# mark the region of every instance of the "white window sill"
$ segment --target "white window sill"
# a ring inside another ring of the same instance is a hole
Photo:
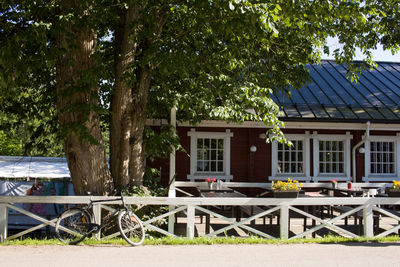
[[[394,180],[400,180],[395,176],[381,176],[379,177],[376,176],[372,177],[362,177],[362,181],[367,182],[392,182]]]
[[[307,177],[303,175],[287,174],[283,175],[271,176],[268,177],[269,181],[279,180],[282,181],[287,181],[288,179],[289,178],[293,180],[309,182],[311,181],[311,177]]]
[[[351,181],[351,177],[341,176],[337,176],[334,175],[330,176],[320,176],[312,177],[312,181],[317,182],[324,182],[328,181],[328,182],[332,180],[336,180],[340,182],[347,182]]]

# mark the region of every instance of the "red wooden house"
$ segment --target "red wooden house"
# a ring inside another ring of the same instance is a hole
[[[282,107],[281,120],[285,122],[284,134],[294,145],[290,147],[275,142],[265,143],[266,125],[258,122],[246,122],[242,124],[227,123],[222,121],[204,121],[195,126],[184,123],[178,123],[177,130],[182,145],[188,153],[176,152],[176,181],[203,181],[208,177],[236,182],[271,182],[272,180],[292,178],[307,182],[320,182],[336,179],[340,181],[371,182],[389,182],[400,179],[400,63],[380,62],[374,70],[362,72],[357,83],[349,81],[346,77],[346,68],[328,60],[318,65],[309,66],[311,82],[297,91],[293,90],[291,99],[281,95],[273,96],[274,101]],[[168,184],[169,170],[169,161],[158,161],[156,167],[161,169],[163,185]]]

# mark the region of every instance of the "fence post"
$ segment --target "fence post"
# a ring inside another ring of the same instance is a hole
[[[374,236],[373,229],[374,225],[372,224],[374,223],[373,218],[373,205],[371,204],[367,204],[363,206],[363,218],[364,232],[364,236],[368,238]]]
[[[0,242],[1,242],[5,241],[7,237],[8,227],[8,208],[6,204],[2,203],[0,203]]]
[[[101,224],[101,204],[94,204],[93,207],[93,211],[95,223],[100,224]],[[94,235],[98,239],[102,238],[101,237],[101,231],[100,231]]]
[[[187,208],[187,238],[192,239],[194,238],[195,228],[194,230],[195,214],[195,210],[194,206],[190,205],[188,205]]]
[[[282,204],[280,207],[280,238],[283,239],[288,239],[289,233],[289,206],[286,204]]]
[[[175,222],[175,218],[176,214],[170,214],[168,218],[168,231],[170,234],[174,234]],[[170,188],[168,195],[168,197],[173,198],[175,198],[176,194],[175,193],[175,188]],[[175,206],[173,205],[169,205],[169,211],[171,211],[175,209]],[[174,187],[173,183],[172,185],[171,183],[171,187]]]

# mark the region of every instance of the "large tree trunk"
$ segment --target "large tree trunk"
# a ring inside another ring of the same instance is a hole
[[[146,111],[148,91],[150,86],[151,74],[149,70],[141,69],[137,75],[138,81],[137,85],[133,93],[134,98],[133,102],[132,119],[133,123],[132,123],[130,144],[131,146],[131,159],[129,167],[132,179],[131,184],[137,186],[143,185],[143,177],[145,169],[145,153],[143,142],[143,135],[146,121],[147,117],[147,111]]]
[[[114,57],[115,81],[111,104],[110,137],[110,158],[111,172],[114,179],[114,183],[116,187],[121,188],[125,187],[129,184],[130,180],[129,163],[131,158],[130,151],[130,143],[132,123],[132,90],[130,84],[133,74],[129,75],[129,69],[134,63],[137,44],[133,41],[132,37],[133,31],[131,27],[132,22],[137,19],[137,10],[131,6],[127,9],[122,9],[118,10],[119,19],[115,28]]]
[[[92,70],[94,63],[90,57],[95,52],[96,46],[96,33],[85,25],[74,21],[62,30],[57,39],[57,45],[59,49],[65,49],[70,53],[65,53],[58,57],[56,64],[57,100],[59,121],[61,126],[66,132],[64,144],[65,151],[74,187],[75,194],[82,195],[87,190],[99,195],[105,195],[112,190],[112,181],[107,162],[105,152],[105,148],[101,134],[99,115],[90,107],[98,105],[98,88],[95,83],[85,76]],[[79,5],[79,1],[69,0],[63,0],[61,6],[62,12],[66,13],[72,10],[78,16],[87,15],[87,11],[83,7]],[[76,49],[69,49],[72,47]]]
[[[146,109],[148,92],[150,87],[151,79],[151,73],[156,64],[136,63],[137,58],[136,54],[145,54],[145,51],[160,37],[163,26],[166,21],[166,15],[158,16],[157,12],[153,14],[154,20],[152,25],[148,25],[142,20],[141,15],[143,7],[131,5],[128,9],[123,8],[118,11],[119,20],[115,28],[114,56],[115,64],[115,80],[111,106],[110,138],[111,170],[115,186],[121,188],[133,185],[139,186],[143,184],[143,179],[145,164],[145,156],[143,144],[143,136],[147,115]],[[146,34],[142,31],[149,31],[153,34]]]

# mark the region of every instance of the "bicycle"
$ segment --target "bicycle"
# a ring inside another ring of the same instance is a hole
[[[125,204],[123,196],[119,197],[121,198],[102,200],[90,200],[89,204],[82,208],[74,207],[67,209],[61,213],[57,220],[55,228],[56,236],[61,242],[73,245],[77,244],[82,241],[88,236],[94,233],[98,233],[102,229],[110,225],[111,223],[111,219],[118,214],[118,224],[119,230],[122,236],[130,245],[135,246],[141,245],[144,241],[145,235],[143,224],[136,214]],[[93,220],[94,216],[91,212],[94,203],[103,203],[117,201],[123,202],[114,211],[103,220],[103,223],[98,224]]]

